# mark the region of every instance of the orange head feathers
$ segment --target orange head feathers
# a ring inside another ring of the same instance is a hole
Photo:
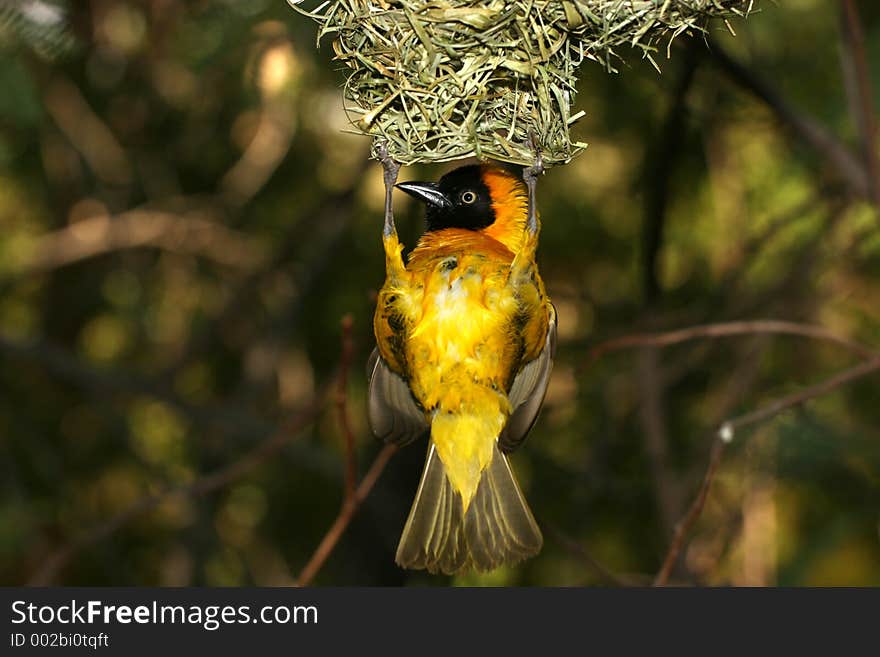
[[[509,251],[516,253],[521,246],[527,218],[528,202],[526,187],[520,178],[512,173],[495,165],[484,164],[461,167],[445,175],[437,182],[410,182],[397,184],[398,188],[426,203],[427,229],[429,233],[451,228],[478,231],[506,246]]]

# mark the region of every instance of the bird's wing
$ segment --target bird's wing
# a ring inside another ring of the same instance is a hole
[[[406,382],[391,370],[378,353],[378,349],[374,349],[368,360],[368,377],[369,381],[368,402],[368,419],[374,435],[387,442],[403,446],[421,436],[429,427],[425,416],[416,403]]]
[[[545,346],[539,356],[525,365],[515,378],[508,395],[513,410],[498,440],[501,452],[510,453],[521,445],[537,418],[543,403],[555,355],[557,339],[557,330],[556,313],[554,307],[549,323]]]

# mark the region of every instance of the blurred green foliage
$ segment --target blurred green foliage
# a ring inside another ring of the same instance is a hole
[[[342,499],[345,445],[331,397],[316,419],[277,454],[205,495],[168,497],[153,510],[113,519],[167,486],[185,485],[243,458],[304,409],[335,372],[340,359],[340,319],[352,314],[356,352],[346,394],[362,474],[379,448],[365,424],[363,362],[370,350],[373,295],[384,278],[380,244],[381,176],[365,139],[348,134],[331,44],[314,49],[314,27],[280,0],[39,2],[0,18],[0,583],[51,580],[62,584],[264,585],[292,583],[335,517]],[[684,513],[702,478],[713,430],[721,421],[828,377],[855,362],[853,354],[833,344],[798,337],[758,335],[609,353],[585,367],[589,350],[605,338],[712,322],[769,317],[822,325],[838,334],[880,348],[880,234],[877,210],[853,192],[825,156],[726,73],[712,49],[725,49],[789,103],[858,154],[859,135],[842,65],[838,3],[819,0],[763,4],[732,38],[721,25],[711,27],[712,41],[674,47],[659,76],[648,63],[632,56],[618,76],[584,65],[578,98],[587,115],[577,130],[591,147],[570,165],[552,169],[540,183],[542,273],[560,314],[560,351],[543,415],[513,463],[548,539],[540,556],[513,569],[452,579],[399,571],[392,560],[425,454],[415,445],[396,455],[315,581],[319,584],[483,584],[576,585],[609,583],[571,544],[577,544],[625,582],[647,583],[660,566],[675,520]],[[880,387],[876,374],[736,436],[672,580],[705,584],[880,585]],[[880,7],[863,0],[860,11],[876,108],[880,105]],[[412,246],[423,226],[418,209],[401,196],[397,210],[402,236]],[[435,178],[450,167],[404,169],[403,179]]]

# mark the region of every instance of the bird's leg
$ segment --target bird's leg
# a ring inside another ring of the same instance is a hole
[[[384,171],[385,197],[385,212],[383,233],[383,237],[387,238],[397,234],[392,209],[392,202],[393,188],[397,181],[400,165],[389,155],[385,143],[380,143],[377,148],[378,155]]]
[[[397,284],[406,279],[406,271],[402,256],[403,246],[398,239],[392,209],[392,202],[393,190],[401,165],[390,156],[384,143],[380,143],[377,147],[377,152],[383,168],[383,174],[385,189],[385,211],[383,233],[383,243],[386,259],[386,275],[389,280]]]
[[[510,282],[518,284],[522,276],[531,277],[534,264],[534,258],[537,247],[539,230],[537,204],[536,197],[537,177],[544,172],[543,159],[534,134],[530,134],[530,144],[535,157],[534,164],[523,169],[523,179],[527,187],[528,201],[527,228],[525,237],[511,267],[513,274]]]
[[[523,178],[527,188],[528,196],[528,215],[527,224],[530,234],[536,235],[538,231],[537,206],[536,197],[537,177],[543,173],[544,169],[542,155],[538,147],[534,134],[530,137],[532,149],[535,155],[535,160],[533,165],[525,168],[523,172]]]

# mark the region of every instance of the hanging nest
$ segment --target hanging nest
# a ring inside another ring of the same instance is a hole
[[[335,57],[350,69],[345,86],[346,111],[356,131],[386,145],[389,155],[402,164],[441,162],[474,156],[527,165],[534,161],[531,138],[539,145],[546,165],[568,162],[587,145],[571,139],[570,126],[585,113],[573,111],[578,66],[585,60],[593,60],[614,72],[615,48],[631,45],[652,61],[658,45],[686,32],[701,32],[711,17],[745,16],[752,10],[753,0],[328,0],[306,15],[319,22],[318,42],[332,34]],[[295,9],[303,0],[287,0]]]

